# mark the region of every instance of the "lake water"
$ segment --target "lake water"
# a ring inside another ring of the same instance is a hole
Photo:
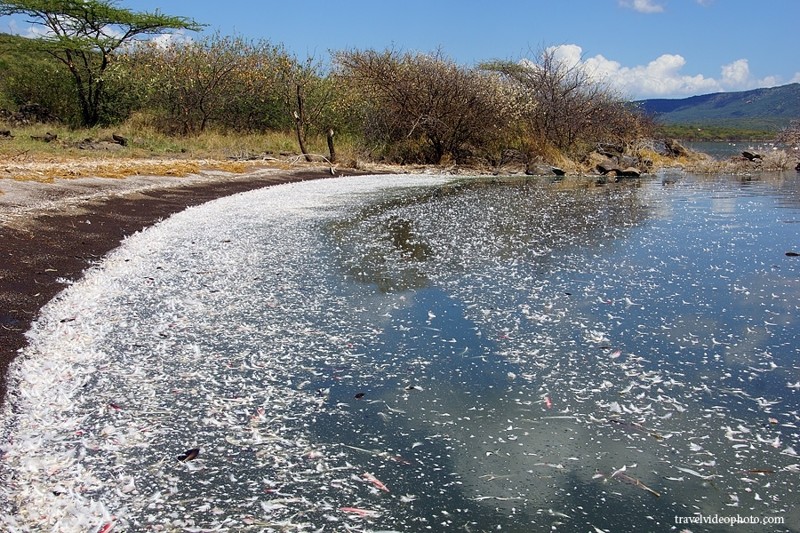
[[[800,531],[800,420],[800,364],[798,360],[800,281],[800,253],[800,178],[793,172],[736,178],[682,176],[669,186],[656,177],[601,187],[579,180],[383,176],[327,180],[275,187],[216,201],[187,211],[129,239],[101,265],[48,306],[31,333],[31,346],[15,365],[3,423],[1,523],[14,530],[92,531],[110,523],[125,531],[615,531],[728,531],[725,520],[778,521],[780,525],[738,524],[735,531]],[[701,517],[719,524],[689,525],[684,517]],[[200,449],[195,460],[178,461],[191,449]]]

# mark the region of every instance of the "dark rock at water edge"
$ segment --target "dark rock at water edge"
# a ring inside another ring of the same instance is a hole
[[[565,169],[555,166],[542,163],[537,163],[526,166],[525,175],[538,176],[554,176],[557,178],[561,178],[567,175],[567,171]]]
[[[679,142],[675,139],[665,139],[664,144],[665,150],[668,155],[675,157],[685,157],[689,156],[689,150],[686,148]]]
[[[610,162],[597,164],[596,169],[602,176],[618,177],[637,178],[641,176],[641,172],[638,168],[631,166],[622,168]]]

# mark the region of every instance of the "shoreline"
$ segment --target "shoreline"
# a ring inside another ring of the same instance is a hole
[[[28,185],[15,205],[5,194],[0,202],[10,211],[0,218],[0,406],[4,405],[7,393],[9,366],[27,344],[26,334],[44,306],[71,283],[81,278],[86,270],[97,264],[127,237],[187,208],[230,195],[276,185],[348,175],[380,174],[382,172],[349,170],[343,174],[332,175],[328,167],[296,170],[262,169],[241,174],[213,173],[187,178],[135,178],[129,181],[108,178],[88,179],[81,182],[65,179],[64,190],[56,191],[52,184],[44,184],[54,198],[42,199]]]
[[[185,176],[151,175],[134,175],[122,178],[96,177],[60,178],[48,182],[22,181],[0,178],[0,408],[6,401],[9,366],[27,344],[26,333],[39,315],[40,309],[71,283],[81,278],[86,270],[97,264],[127,237],[187,208],[227,196],[270,186],[316,179],[397,172],[398,168],[387,166],[360,170],[346,169],[333,174],[329,166],[308,166],[292,169],[261,165],[240,173],[208,170]],[[432,168],[422,166],[415,168],[402,168],[402,174],[410,171],[429,173]],[[439,168],[437,173],[458,174],[450,169]]]

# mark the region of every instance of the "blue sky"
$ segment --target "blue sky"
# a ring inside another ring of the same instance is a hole
[[[119,0],[118,5],[137,11],[160,10],[166,14],[186,16],[208,25],[204,33],[219,32],[281,43],[298,56],[312,55],[327,61],[331,50],[393,47],[404,51],[429,52],[439,49],[457,62],[469,65],[492,59],[519,59],[530,57],[543,48],[558,46],[558,54],[570,62],[582,61],[593,74],[607,80],[625,96],[632,98],[682,97],[713,92],[742,90],[800,82],[800,45],[797,38],[800,15],[800,0],[323,0]],[[0,30],[24,34],[29,30],[23,20],[0,20]]]

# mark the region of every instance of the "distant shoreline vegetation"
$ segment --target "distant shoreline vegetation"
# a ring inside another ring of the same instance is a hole
[[[669,125],[661,125],[657,128],[661,135],[686,141],[731,142],[739,142],[752,141],[761,142],[774,141],[779,134],[779,130],[769,130],[732,127],[685,124],[671,124]]]

